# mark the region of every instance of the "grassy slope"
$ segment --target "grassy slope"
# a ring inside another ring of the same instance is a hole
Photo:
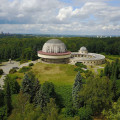
[[[46,81],[52,82],[54,84],[56,93],[59,94],[60,99],[61,98],[63,106],[64,105],[66,105],[71,97],[72,88],[74,81],[75,77],[77,73],[78,72],[74,71],[75,66],[67,64],[50,64],[39,63],[35,64],[32,68],[32,70],[36,77],[40,82],[42,84]],[[23,73],[20,73],[16,72],[18,73],[13,74],[19,77],[18,78],[17,80],[20,85],[22,81],[22,79],[24,75]]]
[[[55,87],[55,90],[57,94],[59,94],[60,97],[61,95],[63,105],[67,104],[67,103],[71,97],[72,88],[76,74],[78,73],[74,71],[74,68],[75,66],[63,64],[50,64],[36,63],[38,64],[34,65],[32,70],[36,76],[39,80],[41,84],[45,82],[46,81],[48,81],[54,83]]]

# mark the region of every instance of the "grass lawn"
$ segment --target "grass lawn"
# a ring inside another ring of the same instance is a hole
[[[74,81],[75,78],[77,73],[78,72],[74,71],[75,66],[67,64],[50,64],[38,63],[32,67],[32,70],[33,72],[36,76],[40,82],[41,84],[45,82],[46,81],[48,81],[54,83],[55,87],[55,90],[57,94],[61,97],[63,105],[67,104],[70,98],[71,98],[72,88]]]
[[[1,77],[3,75],[0,75],[0,79]]]
[[[54,84],[56,93],[60,96],[61,100],[63,105],[66,105],[71,97],[73,83],[77,73],[74,69],[76,66],[67,64],[48,64],[42,63],[38,63],[33,66],[32,67],[31,71],[33,71],[33,72],[40,82],[40,84],[42,84],[46,81],[52,82]],[[13,75],[18,76],[17,82],[21,85],[22,79],[24,75],[24,73],[20,73],[18,72]]]

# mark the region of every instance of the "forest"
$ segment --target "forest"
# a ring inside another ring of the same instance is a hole
[[[9,74],[4,81],[4,85],[3,89],[0,89],[0,120],[93,120],[96,116],[104,120],[120,120],[120,112],[119,114],[120,108],[120,62],[119,58],[120,52],[120,38],[86,38],[72,37],[70,38],[60,38],[67,46],[68,50],[73,51],[78,51],[81,46],[87,46],[88,51],[92,52],[101,53],[108,55],[117,55],[119,59],[116,59],[111,62],[107,60],[103,70],[101,70],[100,74],[96,75],[89,70],[85,71],[80,68],[87,68],[87,66],[81,64],[77,64],[74,66],[65,65],[65,66],[59,65],[61,70],[67,68],[66,73],[69,77],[65,77],[66,81],[71,77],[72,73],[74,77],[71,89],[64,88],[62,89],[68,90],[69,96],[66,103],[60,95],[56,90],[56,86],[55,82],[51,82],[50,80],[42,82],[38,78],[37,73],[39,71],[35,71],[34,64],[31,64],[27,67],[21,68],[18,72],[11,70]],[[7,36],[0,38],[0,58],[1,62],[3,61],[7,61],[9,58],[20,61],[33,60],[37,59],[37,51],[42,49],[43,44],[50,38],[44,37],[23,37]],[[44,68],[48,71],[53,68],[49,69],[50,65]],[[57,83],[57,89],[60,89],[60,83]],[[41,69],[39,77],[42,77],[42,67]],[[67,92],[61,94],[64,94],[67,96]],[[41,68],[43,64],[39,64]],[[17,82],[21,79],[21,83]],[[56,65],[52,67],[59,67]],[[18,75],[24,75],[21,77]],[[61,71],[62,76],[64,75]]]
[[[5,61],[11,58],[12,59],[20,61],[29,60],[33,60],[37,59],[37,51],[42,49],[43,44],[48,40],[53,38],[47,37],[42,37],[18,36],[2,36],[0,39],[0,61]],[[66,38],[57,38],[63,41],[66,45],[68,50],[73,52],[77,51],[83,46],[87,47],[88,51],[91,52],[102,53],[110,55],[120,55],[120,39],[119,37],[115,38],[116,37],[110,38],[95,38],[77,37],[73,37],[69,38],[65,37]]]

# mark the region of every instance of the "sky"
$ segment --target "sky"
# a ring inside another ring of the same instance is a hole
[[[120,35],[120,0],[0,0],[0,31],[12,33],[33,34],[60,34],[79,35]]]

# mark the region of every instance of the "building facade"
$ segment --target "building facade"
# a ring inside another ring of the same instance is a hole
[[[89,53],[86,47],[82,46],[78,52],[73,52],[67,51],[66,45],[61,41],[57,39],[50,39],[52,40],[48,40],[43,46],[42,50],[40,51],[38,51],[38,55],[41,59],[43,62],[52,63],[64,63],[68,64],[66,63],[74,64],[78,62],[80,62],[86,65],[97,65],[104,64],[105,62],[105,56],[100,54],[93,53]]]

